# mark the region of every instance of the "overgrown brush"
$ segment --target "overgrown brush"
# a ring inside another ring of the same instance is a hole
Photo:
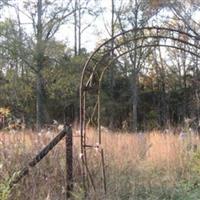
[[[182,200],[197,200],[200,195],[199,189],[200,179],[200,162],[199,139],[195,136],[191,136],[189,141],[187,137],[170,134],[166,134],[156,131],[155,132],[135,134],[117,133],[104,133],[102,138],[105,155],[107,185],[108,191],[105,198],[102,190],[100,178],[101,174],[101,166],[98,153],[95,149],[88,151],[88,160],[91,172],[96,184],[96,193],[91,187],[89,190],[88,199],[124,200],[128,199],[145,200],[163,200],[161,199]],[[64,192],[65,178],[65,153],[64,140],[53,150],[18,184],[10,191],[8,186],[10,179],[16,171],[28,163],[29,160],[51,140],[55,134],[44,133],[41,135],[27,131],[24,133],[8,134],[10,133],[0,133],[0,199],[4,200],[8,199],[13,200],[62,200],[65,196]],[[83,190],[81,183],[81,164],[79,156],[80,151],[79,142],[79,138],[74,137],[74,182],[74,191],[72,195],[75,200],[84,199]],[[96,136],[95,131],[91,129],[88,136],[88,143],[95,142]],[[196,145],[195,152],[193,148],[188,148],[188,144],[192,145]]]

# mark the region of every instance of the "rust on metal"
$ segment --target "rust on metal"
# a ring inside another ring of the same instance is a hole
[[[66,199],[69,199],[71,197],[71,193],[73,190],[73,139],[72,130],[71,126],[69,126],[66,136]]]
[[[171,28],[159,27],[142,27],[140,28],[135,28],[130,30],[124,31],[112,37],[100,45],[96,49],[90,56],[84,65],[81,77],[80,90],[80,121],[81,143],[81,151],[83,188],[86,194],[88,192],[89,188],[86,183],[89,178],[86,176],[90,176],[90,168],[87,163],[87,153],[86,149],[91,148],[98,148],[100,153],[102,170],[102,184],[105,194],[107,190],[106,185],[106,175],[104,153],[101,143],[102,143],[101,128],[101,85],[105,71],[111,66],[113,62],[123,56],[139,49],[160,47],[164,47],[173,48],[178,50],[187,52],[193,56],[200,57],[199,50],[200,52],[200,48],[197,43],[200,39],[195,35],[186,32]],[[90,125],[97,127],[98,138],[94,145],[92,144],[87,144],[86,137],[87,139],[87,131],[86,127]],[[127,44],[131,44],[131,42],[137,42],[138,44],[135,48]],[[93,107],[93,111],[91,113],[85,108],[89,107]],[[161,43],[157,42],[161,39],[166,42]],[[123,49],[123,51],[119,51],[121,47],[128,47]],[[184,44],[184,49],[179,45],[177,44]],[[91,184],[95,187],[95,183],[95,179]],[[149,44],[149,37],[153,42]],[[97,142],[101,148],[96,147]],[[94,99],[91,106],[91,99]],[[167,41],[171,40],[171,43],[167,43]],[[183,39],[187,36],[187,40]],[[90,105],[85,105],[90,103]]]
[[[38,153],[28,164],[28,165],[24,167],[14,176],[9,185],[9,188],[12,189],[14,185],[18,183],[24,176],[28,175],[31,169],[32,168],[38,164],[55,146],[69,133],[70,135],[72,134],[71,127],[65,127],[55,138]],[[67,176],[71,177],[68,175],[67,175]],[[68,170],[67,173],[69,172]]]

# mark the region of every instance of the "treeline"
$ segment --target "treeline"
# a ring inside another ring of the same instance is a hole
[[[0,30],[0,107],[8,107],[16,118],[23,118],[29,126],[36,124],[38,129],[47,123],[52,123],[53,119],[63,122],[65,118],[65,109],[73,103],[76,121],[79,121],[79,92],[80,78],[84,63],[92,53],[82,46],[83,34],[86,29],[91,29],[95,24],[94,20],[89,24],[82,24],[84,19],[88,19],[89,15],[93,19],[101,18],[106,9],[99,6],[96,1],[45,1],[39,0],[37,1],[24,1],[23,7],[14,1],[3,1],[0,5],[2,13],[8,10],[15,12],[15,17],[11,19],[1,14]],[[200,75],[199,58],[184,51],[163,47],[159,47],[137,50],[117,60],[107,72],[102,82],[102,124],[114,129],[141,130],[166,127],[170,125],[176,126],[182,124],[185,118],[191,118],[197,123],[200,119]],[[169,27],[187,32],[196,36],[198,45],[199,30],[198,19],[194,18],[199,11],[200,7],[197,1],[188,1],[186,6],[182,1],[168,1],[164,4],[157,1],[136,0],[132,1],[127,0],[124,4],[111,1],[111,16],[109,27],[105,27],[109,34],[108,38],[122,31],[132,28],[148,26],[154,26]],[[63,41],[59,41],[56,35],[61,26],[70,23],[74,26],[74,47],[70,47]],[[30,17],[27,24],[23,21],[24,15]],[[163,40],[158,38],[157,42],[162,44]],[[97,45],[103,41],[96,41]],[[189,41],[187,37],[182,39]],[[89,104],[87,109],[91,111]],[[182,45],[183,49],[188,47]],[[114,53],[108,56],[114,56]]]

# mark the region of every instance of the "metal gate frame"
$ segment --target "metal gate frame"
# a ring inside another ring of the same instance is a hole
[[[81,77],[80,90],[80,115],[81,149],[82,171],[82,178],[84,190],[87,196],[89,181],[94,190],[96,189],[95,182],[91,176],[90,172],[90,168],[87,161],[87,148],[99,148],[101,158],[102,166],[102,184],[105,194],[107,189],[106,184],[104,153],[102,145],[101,122],[101,85],[104,74],[109,67],[111,67],[114,62],[124,55],[129,54],[131,57],[131,53],[139,49],[149,48],[164,47],[172,48],[189,53],[193,56],[200,58],[200,47],[199,45],[200,37],[183,31],[171,28],[157,27],[144,27],[140,28],[134,28],[130,30],[125,31],[118,34],[101,44],[90,56],[86,62],[83,69]],[[90,124],[94,124],[97,128],[98,140],[93,144],[88,144],[87,139],[87,128]],[[90,99],[96,99],[93,103],[93,111],[88,112],[89,102]],[[162,38],[164,43],[158,42]],[[148,40],[151,39],[151,42]]]
[[[175,49],[187,52],[193,56],[200,58],[200,48],[199,44],[200,38],[187,32],[169,28],[157,27],[145,27],[141,28],[136,28],[122,32],[101,44],[91,55],[86,62],[82,72],[80,86],[80,130],[81,138],[80,136],[81,152],[82,174],[82,182],[86,198],[90,184],[96,192],[96,183],[90,172],[90,166],[88,165],[87,148],[98,149],[101,161],[102,185],[105,195],[107,190],[106,181],[106,172],[105,167],[104,152],[102,144],[101,123],[101,85],[103,78],[103,76],[107,69],[118,59],[122,56],[128,54],[131,56],[131,53],[139,49],[149,48],[164,47],[175,48]],[[13,178],[9,185],[10,189],[21,180],[24,176],[28,174],[31,168],[32,168],[44,158],[48,153],[51,150],[66,136],[66,199],[69,199],[73,190],[73,138],[71,125],[68,125],[40,152]],[[87,126],[94,123],[97,128],[98,140],[93,144],[88,144],[87,137]],[[93,110],[89,112],[86,108],[89,104],[88,98],[92,97],[96,101],[93,101]],[[164,39],[165,43],[160,44],[158,39]],[[151,43],[149,43],[148,39],[152,39]],[[173,44],[166,44],[170,41]],[[179,46],[181,43],[184,47]],[[122,47],[124,51],[120,51]]]

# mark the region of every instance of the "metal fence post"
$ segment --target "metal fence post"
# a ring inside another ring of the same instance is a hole
[[[71,126],[69,126],[68,131],[66,133],[66,200],[69,200],[71,198],[71,194],[73,190],[73,139],[72,130]]]

